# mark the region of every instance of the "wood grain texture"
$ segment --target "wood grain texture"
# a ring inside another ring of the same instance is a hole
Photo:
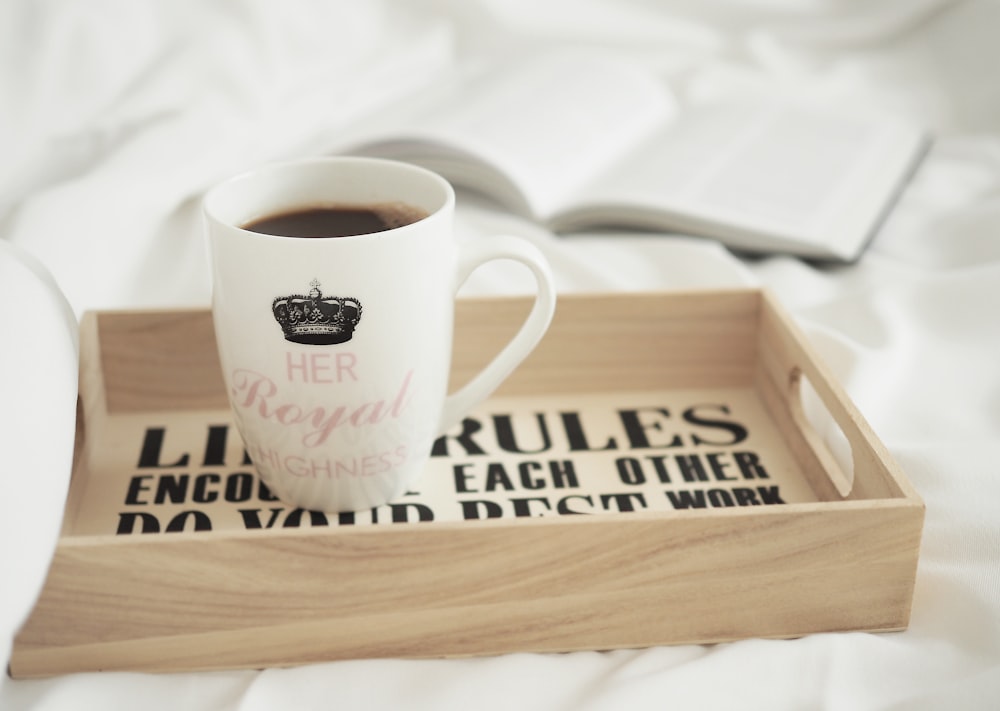
[[[784,638],[825,631],[903,629],[908,623],[923,521],[923,504],[863,419],[771,297],[754,289],[729,292],[563,296],[552,328],[541,345],[505,384],[500,394],[607,392],[647,388],[754,387],[820,501],[776,506],[487,521],[413,523],[394,527],[293,529],[171,534],[167,536],[66,536],[60,541],[42,595],[15,643],[10,672],[18,677],[110,669],[165,671],[294,665],[322,660],[371,657],[432,657],[650,646],[759,637]],[[114,441],[116,418],[148,417],[148,412],[217,408],[222,395],[208,311],[95,313],[85,317],[81,388],[87,421],[85,447]],[[529,306],[523,298],[460,301],[453,369],[457,383],[473,372],[509,336]],[[845,499],[833,484],[828,463],[797,411],[796,376],[805,372],[850,440],[855,461],[853,489]],[[74,487],[100,474],[81,467],[74,475]]]
[[[320,659],[383,656],[438,656],[647,646],[668,643],[721,641],[749,637],[787,637],[821,631],[902,629],[907,624],[914,552],[920,528],[905,505],[873,507],[867,502],[842,505],[835,513],[815,505],[751,515],[738,510],[717,515],[577,519],[557,525],[460,525],[375,533],[239,536],[210,541],[137,542],[113,551],[107,546],[81,544],[62,548],[37,613],[47,621],[41,630],[25,630],[12,669],[16,675],[45,674],[49,648],[89,649],[62,662],[86,668],[180,669],[291,664]],[[161,655],[160,642],[175,642],[170,659]],[[102,653],[111,655],[105,666],[93,666]],[[234,642],[254,638],[251,647]]]
[[[851,498],[868,499],[900,497],[917,498],[916,493],[871,428],[829,371],[773,297],[763,293],[764,305],[760,326],[759,352],[764,373],[778,390],[783,390],[785,403],[782,414],[792,420],[782,426],[790,442],[801,449],[803,444],[811,451],[801,455],[804,460],[809,460],[813,480],[818,478],[815,473],[818,464],[828,480],[830,471],[838,468],[817,433],[808,426],[799,395],[803,377],[807,377],[850,445],[853,463]]]
[[[105,379],[105,395],[109,414],[196,409],[227,406],[215,341],[211,313],[203,308],[174,311],[132,311],[108,312],[95,318],[96,340],[100,345],[100,370],[112,376]]]
[[[759,299],[756,291],[723,291],[691,294],[679,293],[666,300],[656,295],[630,294],[605,294],[562,297],[548,333],[533,353],[498,390],[496,395],[513,395],[538,392],[594,392],[675,388],[720,387],[747,384],[752,380]],[[510,337],[530,307],[530,300],[519,298],[458,301],[456,313],[456,338],[452,364],[453,384],[464,382]]]

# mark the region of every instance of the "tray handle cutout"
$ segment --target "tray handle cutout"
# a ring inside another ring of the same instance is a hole
[[[837,492],[843,497],[848,497],[853,489],[855,460],[851,443],[844,431],[830,410],[824,399],[801,368],[793,367],[789,374],[789,400],[792,417],[812,451],[826,471]]]

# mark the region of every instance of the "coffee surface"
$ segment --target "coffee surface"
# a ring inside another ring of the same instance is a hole
[[[427,213],[415,207],[401,203],[387,203],[372,205],[341,205],[304,208],[267,216],[253,220],[242,226],[246,230],[270,235],[301,238],[343,237],[376,233],[404,226],[425,218]]]

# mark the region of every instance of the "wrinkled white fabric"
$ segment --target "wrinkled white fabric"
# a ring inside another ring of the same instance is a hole
[[[0,609],[0,642],[6,662],[14,636],[27,617],[41,588],[61,525],[62,509],[67,494],[75,433],[78,343],[76,318],[43,264],[7,242],[0,241],[0,298],[5,304],[23,303],[23,307],[4,310],[2,321],[6,341],[0,352],[0,449],[5,469],[0,479],[0,533],[0,560],[4,581]]]
[[[543,709],[992,709],[1000,702],[1000,171],[999,3],[938,0],[708,0],[580,0],[543,3],[505,0],[205,2],[10,0],[0,6],[0,305],[0,455],[0,647],[8,654],[13,634],[38,594],[56,538],[68,479],[75,418],[76,356],[72,318],[89,309],[206,305],[210,289],[197,202],[208,184],[261,161],[326,152],[353,127],[468,60],[560,45],[609,48],[648,64],[683,98],[763,89],[808,93],[826,101],[864,103],[920,121],[936,136],[934,146],[871,247],[855,265],[820,266],[792,258],[736,256],[712,241],[672,235],[597,233],[557,236],[477,196],[460,194],[459,229],[464,240],[495,231],[525,235],[547,253],[562,292],[619,291],[764,285],[785,304],[925,500],[927,512],[910,629],[898,634],[818,634],[800,639],[550,655],[520,654],[461,660],[362,660],[266,670],[179,674],[83,674],[36,681],[0,680],[0,709],[116,708],[253,710],[274,708]],[[531,289],[525,274],[494,263],[472,275],[463,295],[522,293]]]

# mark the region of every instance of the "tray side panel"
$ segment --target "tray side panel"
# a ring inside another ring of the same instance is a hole
[[[228,407],[215,342],[211,312],[203,308],[172,311],[130,311],[104,312],[97,314],[97,334],[100,345],[100,366],[103,373],[108,415],[135,412],[180,411]]]
[[[921,521],[912,507],[859,502],[838,505],[813,504],[750,514],[738,511],[709,515],[591,517],[555,524],[430,526],[417,530],[338,535],[236,536],[205,541],[192,538],[121,545],[111,542],[61,546],[39,605],[16,642],[11,668],[15,677],[100,669],[168,670],[276,666],[330,659],[370,657],[432,657],[528,651],[561,651],[720,641],[749,637],[788,637],[823,631],[901,629],[907,625]]]
[[[561,295],[554,319],[544,339],[523,364],[496,390],[498,395],[522,395],[534,393],[593,392],[748,385],[752,382],[760,295],[757,289],[646,294]],[[456,313],[456,335],[452,363],[452,387],[465,383],[503,346],[530,309],[530,299],[514,298],[482,300],[459,300]]]
[[[773,297],[765,296],[760,322],[759,343],[761,371],[757,380],[758,387],[801,464],[819,497],[835,501],[845,495],[837,489],[833,479],[842,480],[849,489],[845,499],[905,499],[922,510],[923,504],[889,453],[838,383]],[[809,426],[802,410],[800,391],[803,377],[808,379],[849,444],[853,466],[851,472],[842,472],[818,433]]]
[[[760,293],[754,290],[664,294],[562,295],[550,330],[535,351],[501,387],[497,394],[514,395],[543,391],[552,392],[579,391],[581,387],[594,391],[671,387],[699,387],[747,384],[751,381]],[[92,315],[100,348],[99,362],[108,414],[226,408],[227,404],[214,337],[211,313],[207,308],[170,311],[106,311]],[[459,299],[456,303],[456,329],[452,360],[452,387],[467,381],[500,350],[529,312],[531,299],[517,298]]]
[[[100,344],[97,331],[98,313],[89,311],[82,317],[79,332],[80,346],[79,387],[71,483],[67,497],[61,535],[67,535],[79,509],[87,475],[85,471],[85,449],[88,441],[103,438],[102,426],[107,422],[107,404],[103,371],[100,365]]]

